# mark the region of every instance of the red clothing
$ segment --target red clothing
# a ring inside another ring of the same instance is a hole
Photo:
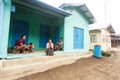
[[[20,44],[25,44],[25,41],[21,39],[19,41],[18,39],[15,43],[15,46],[23,46]]]

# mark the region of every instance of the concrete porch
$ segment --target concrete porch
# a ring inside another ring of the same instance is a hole
[[[26,76],[32,74],[39,72],[43,72],[50,69],[60,66],[75,63],[73,62],[77,62],[75,61],[82,58],[86,58],[89,57],[93,55],[91,52],[77,52],[75,53],[71,53],[61,54],[57,54],[53,56],[42,56],[32,57],[24,58],[9,60],[1,60],[0,63],[0,79],[3,80],[11,80]]]

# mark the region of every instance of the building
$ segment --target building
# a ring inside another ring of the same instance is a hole
[[[100,45],[103,51],[110,51],[111,49],[111,35],[115,33],[115,32],[111,24],[107,25],[107,27],[99,28],[97,30],[97,27],[93,29],[90,29],[89,34],[90,32],[90,49],[94,49],[95,44],[96,45]]]
[[[65,32],[64,39],[64,50],[68,52],[84,51],[89,51],[89,45],[88,47],[89,43],[89,24],[91,24],[95,22],[95,18],[94,17],[88,8],[85,4],[64,4],[59,7],[63,9],[72,15],[70,16],[65,18],[65,27],[64,34]]]
[[[45,50],[45,47],[48,40],[50,38],[52,39],[54,44],[56,44],[60,37],[62,37],[64,41],[63,51],[59,52],[55,52],[55,54],[62,53],[80,51],[88,51],[89,49],[89,47],[87,46],[89,43],[87,36],[89,37],[89,33],[88,28],[89,24],[94,23],[94,18],[93,16],[85,4],[75,6],[73,5],[67,5],[69,6],[63,5],[60,7],[63,9],[53,7],[40,1],[36,0],[0,0],[0,10],[2,14],[0,14],[0,58],[4,59],[25,57],[32,56],[36,56],[45,55],[45,53],[44,51],[39,54],[40,52],[32,54],[8,54],[8,51],[7,51],[9,48],[12,49],[16,40],[19,39],[22,34],[25,34],[27,38],[26,40],[26,44],[30,43],[30,42],[34,43],[35,47],[34,51],[35,50]],[[61,10],[64,9],[65,11]],[[74,6],[74,10],[73,8]]]
[[[113,34],[112,36],[111,34],[111,46],[114,48],[120,47],[120,35]]]

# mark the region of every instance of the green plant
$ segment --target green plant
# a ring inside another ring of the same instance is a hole
[[[110,55],[108,51],[102,51],[101,54],[102,52],[102,56],[109,57],[111,56],[111,53]]]
[[[93,49],[89,49],[90,52],[91,50],[94,54],[94,50]]]

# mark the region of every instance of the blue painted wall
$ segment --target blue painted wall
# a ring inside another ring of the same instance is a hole
[[[9,34],[10,9],[11,9],[11,0],[0,0],[1,3],[0,3],[0,5],[3,4],[3,7],[1,8],[0,9],[3,9],[3,15],[2,16],[3,18],[2,18],[2,24],[0,24],[0,28],[1,30],[0,30],[0,35],[2,35],[0,36],[0,40],[1,42],[0,42],[0,58],[6,58],[7,57],[8,35]],[[1,7],[1,6],[0,7]],[[1,14],[1,13],[0,14]]]
[[[65,32],[64,37],[64,51],[67,52],[72,52],[85,51],[89,51],[89,45],[88,47],[89,43],[89,24],[88,20],[81,11],[79,11],[76,9],[72,10],[71,13],[72,15],[68,17],[65,18],[65,25],[64,34]],[[74,42],[74,27],[76,27],[82,29],[83,29],[84,33],[83,32],[83,36],[84,40],[83,38],[83,44],[84,48],[74,49],[74,44],[73,46]]]

